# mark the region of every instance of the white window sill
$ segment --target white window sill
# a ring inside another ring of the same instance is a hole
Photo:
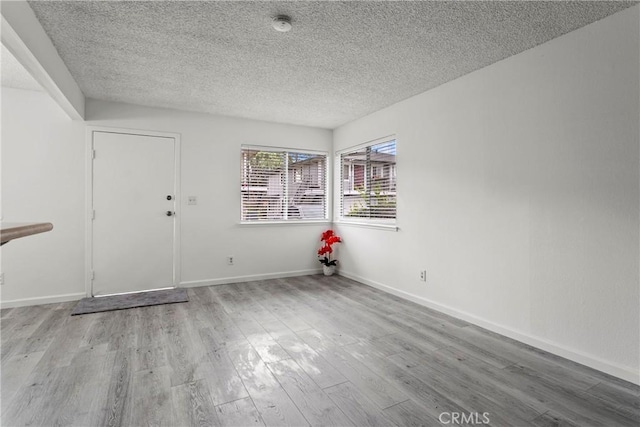
[[[284,220],[276,221],[242,221],[236,224],[239,226],[246,226],[250,227],[259,226],[305,226],[320,225],[324,225],[331,226],[331,221],[324,219],[320,220],[298,220],[282,221]]]
[[[339,221],[335,221],[334,224],[340,226],[350,226],[366,228],[377,229],[396,232],[400,230],[396,225],[388,224],[375,223],[363,222],[359,222],[345,221],[341,220]]]

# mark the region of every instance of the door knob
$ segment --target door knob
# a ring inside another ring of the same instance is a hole
[[[166,214],[168,216],[173,216],[174,214],[175,213],[171,211],[167,211]]]
[[[166,198],[166,199],[170,201],[171,199],[172,201],[172,196],[171,195],[167,195]]]

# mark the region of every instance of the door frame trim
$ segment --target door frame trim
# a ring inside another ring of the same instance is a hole
[[[143,136],[174,138],[174,178],[175,208],[173,238],[173,288],[178,287],[181,282],[181,206],[182,200],[180,192],[181,188],[180,176],[181,154],[181,134],[177,133],[155,131],[101,126],[87,126],[85,132],[85,201],[85,293],[87,298],[93,296],[92,284],[93,258],[93,144],[93,137],[95,132],[113,133]]]

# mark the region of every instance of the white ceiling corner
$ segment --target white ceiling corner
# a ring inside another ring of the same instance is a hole
[[[0,53],[0,64],[1,86],[5,87],[38,91],[45,91],[42,87],[22,65],[6,47],[2,45]]]

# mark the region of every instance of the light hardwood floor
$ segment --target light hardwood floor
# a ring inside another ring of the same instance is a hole
[[[140,425],[201,426],[316,425],[439,426],[441,420],[451,426],[453,413],[479,423],[488,419],[494,426],[596,426],[638,426],[640,422],[640,388],[636,386],[341,277],[309,276],[189,289],[190,302],[70,317],[73,302],[2,310],[1,422],[3,426],[32,425],[129,426]]]

